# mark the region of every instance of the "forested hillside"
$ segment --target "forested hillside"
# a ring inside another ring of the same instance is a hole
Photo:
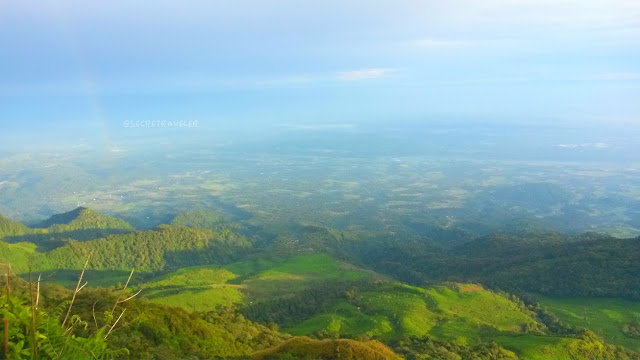
[[[98,358],[167,359],[251,358],[256,359],[543,359],[640,359],[637,324],[639,318],[638,285],[640,239],[619,239],[592,233],[576,236],[536,230],[471,237],[462,232],[448,240],[417,235],[413,230],[391,234],[373,231],[332,229],[317,225],[292,225],[273,233],[246,223],[236,223],[211,211],[196,211],[177,215],[172,225],[162,225],[142,232],[87,208],[53,217],[47,228],[31,228],[1,217],[4,240],[0,242],[0,262],[6,284],[1,296],[2,315],[12,323],[9,342],[13,359],[28,358],[35,352],[48,359],[58,352]],[[66,239],[51,247],[25,240],[48,233],[57,226],[70,226],[76,229],[118,229],[124,231],[87,239]],[[74,326],[62,332],[51,333],[53,328],[59,329],[68,311]],[[47,338],[29,337],[34,334],[31,313],[36,321],[35,333]]]

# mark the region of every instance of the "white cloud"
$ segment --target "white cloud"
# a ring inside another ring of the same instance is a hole
[[[371,79],[380,78],[390,74],[398,71],[398,69],[388,68],[366,68],[368,69],[363,69],[348,71],[339,72],[337,75],[339,80],[344,81],[355,81]]]
[[[602,149],[607,148],[610,146],[606,143],[602,142],[598,142],[596,143],[587,143],[577,144],[573,143],[567,144],[559,144],[555,145],[556,147],[565,148],[591,148]]]

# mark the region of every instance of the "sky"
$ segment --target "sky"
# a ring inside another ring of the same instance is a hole
[[[250,127],[348,127],[357,124],[445,118],[492,119],[509,122],[545,122],[615,124],[640,124],[640,0],[550,0],[420,1],[332,0],[136,1],[28,1],[0,0],[0,142],[16,135],[37,131],[48,133],[67,132],[83,134],[119,131],[131,122],[192,121],[205,128]]]

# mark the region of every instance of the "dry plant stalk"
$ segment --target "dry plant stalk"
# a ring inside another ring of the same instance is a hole
[[[116,301],[113,306],[111,311],[111,315],[113,315],[117,306],[120,302],[120,300],[122,296],[126,290],[134,272],[135,268],[132,268],[132,269],[128,278],[126,282],[124,287],[120,293]]]
[[[87,285],[86,281],[84,285],[80,285],[89,262],[91,255],[89,255],[85,263],[77,284],[75,289],[67,312],[61,326],[64,328],[69,316],[73,306],[73,304],[78,293],[83,288]]]
[[[30,266],[29,271],[29,289],[31,312],[31,324],[32,328],[31,330],[33,339],[32,350],[32,358],[37,359],[38,357],[38,338],[37,329],[36,308],[33,291],[32,270]]]
[[[4,330],[4,343],[3,347],[5,358],[6,359],[8,359],[9,349],[9,326],[8,319],[2,317],[2,321]]]
[[[4,358],[7,359],[9,358],[9,321],[5,317],[1,319],[3,326],[4,337],[3,342],[3,348]],[[10,273],[12,273],[11,264],[9,263],[0,263],[0,266],[3,266],[7,268],[7,271],[5,275],[5,287],[7,295],[7,301],[8,303],[11,293]]]

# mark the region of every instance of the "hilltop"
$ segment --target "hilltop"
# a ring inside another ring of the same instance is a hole
[[[85,207],[79,207],[68,212],[54,215],[34,227],[39,228],[48,228],[50,232],[65,232],[78,230],[95,229],[106,229],[135,230],[132,226],[124,220],[116,217],[109,216]]]
[[[83,279],[89,284],[77,301],[76,315],[86,319],[105,312],[109,302],[122,295],[120,288],[128,279],[132,267],[136,271],[124,294],[138,296],[128,304],[122,328],[108,346],[128,348],[132,358],[172,357],[281,359],[300,358],[427,358],[540,359],[640,358],[636,341],[638,306],[634,301],[621,302],[621,296],[633,299],[637,277],[629,276],[636,267],[638,239],[618,239],[596,234],[572,236],[532,229],[516,234],[492,234],[467,240],[457,236],[452,245],[411,233],[385,234],[373,231],[341,230],[310,224],[293,224],[274,233],[237,223],[208,210],[179,213],[171,225],[160,225],[145,231],[136,230],[122,220],[83,208],[49,218],[46,228],[31,228],[1,217],[0,221],[5,237],[0,243],[0,262],[10,262],[13,270],[27,280],[30,272],[43,275],[43,311],[50,311],[70,297],[69,289],[76,286],[79,272],[90,257]],[[93,229],[123,231],[114,233],[86,232],[87,238],[51,240],[53,235]],[[570,283],[555,275],[554,268],[581,278]],[[606,264],[607,272],[586,265],[595,261]],[[16,278],[16,295],[28,293]],[[574,298],[558,298],[555,294],[572,294]],[[580,321],[580,309],[586,309],[585,321]],[[590,295],[604,295],[610,298],[593,299]]]

